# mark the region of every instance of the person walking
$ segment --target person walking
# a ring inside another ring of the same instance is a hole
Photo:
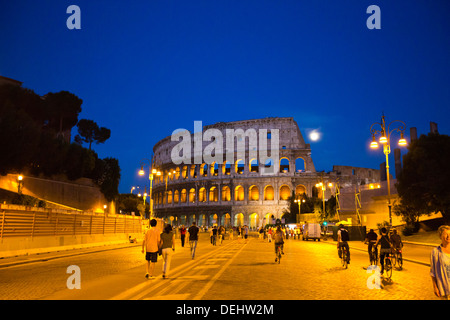
[[[246,243],[248,242],[249,228],[247,225],[244,225],[244,229],[243,230],[245,242]]]
[[[216,246],[218,230],[216,226],[217,225],[214,225],[211,231],[211,235],[210,233],[211,238],[211,242],[213,246]]]
[[[441,239],[441,244],[437,247],[433,249],[431,253],[430,274],[432,281],[433,285],[433,289],[436,296],[446,300],[450,300],[450,225],[443,225],[438,228],[439,235]]]
[[[182,225],[180,229],[181,246],[182,247],[184,247],[185,242],[186,232],[187,231],[184,225]]]
[[[220,226],[218,230],[219,238],[219,245],[222,245],[225,235],[225,228],[222,226]]]
[[[197,245],[198,239],[199,228],[197,227],[195,222],[192,222],[192,225],[188,228],[189,238],[190,250],[192,259],[196,258],[195,257],[195,253]]]
[[[171,224],[167,224],[164,229],[163,234],[162,232],[160,236],[161,240],[161,249],[163,262],[162,271],[162,277],[165,278],[167,277],[169,272],[172,255],[175,250],[175,235],[173,232]]]
[[[146,252],[146,258],[147,262],[146,269],[146,273],[145,278],[153,278],[153,273],[155,265],[157,261],[158,254],[160,242],[161,241],[160,232],[156,229],[157,224],[157,220],[153,218],[150,222],[150,227],[146,232],[142,246],[142,253]]]

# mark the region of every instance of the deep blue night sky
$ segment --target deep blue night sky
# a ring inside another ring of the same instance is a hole
[[[79,118],[91,119],[112,131],[111,138],[103,144],[92,146],[100,158],[113,157],[118,159],[122,170],[120,193],[129,192],[132,185],[147,185],[146,179],[136,176],[141,158],[151,158],[153,145],[179,127],[194,131],[194,120],[201,120],[204,124],[269,117],[294,117],[306,141],[311,143],[313,161],[317,170],[331,171],[333,164],[377,168],[384,159],[382,151],[371,151],[368,147],[371,138],[369,130],[371,124],[380,120],[383,111],[389,121],[398,119],[406,122],[408,139],[410,127],[417,127],[419,135],[428,133],[430,121],[438,122],[439,133],[450,134],[450,0],[383,1],[378,0],[316,1],[286,0],[177,0],[114,1],[96,0],[50,0],[32,1],[19,0],[0,2],[0,75],[22,81],[24,86],[41,95],[66,89],[84,100]],[[367,7],[374,4],[381,8],[381,30],[370,30],[366,27]],[[81,30],[68,30],[66,8],[73,3],[81,8]],[[314,128],[321,133],[320,141],[312,142],[307,135]]]

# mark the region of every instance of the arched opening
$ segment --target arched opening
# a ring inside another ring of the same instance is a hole
[[[235,168],[235,172],[238,174],[243,174],[244,172],[244,166],[245,168],[244,161],[241,159],[240,159],[236,161]]]
[[[252,201],[258,201],[259,199],[259,190],[257,186],[254,185],[249,188],[249,200]]]
[[[231,218],[230,214],[226,213],[227,214],[222,215],[222,219],[221,224],[226,227],[230,227],[231,225]]]
[[[279,197],[280,200],[288,200],[291,195],[291,192],[289,186],[286,185],[282,185],[280,188]]]
[[[259,163],[257,159],[251,159],[250,162],[250,172],[253,172],[258,173],[259,171]]]
[[[211,226],[216,225],[217,225],[218,221],[218,215],[216,214],[211,214],[210,217],[210,224]]]
[[[183,165],[182,172],[182,178],[185,179],[188,177],[188,170],[186,164],[184,167]]]
[[[204,214],[200,214],[198,220],[198,226],[205,226],[207,223],[206,215]]]
[[[231,165],[229,161],[227,161],[222,165],[223,175],[230,175],[231,173]]]
[[[256,230],[259,226],[259,217],[257,213],[253,213],[249,216],[249,220],[250,228],[254,230],[255,228]]]
[[[219,172],[219,167],[218,163],[214,162],[211,165],[210,169],[211,171],[211,175],[214,176],[218,176]]]
[[[241,213],[235,215],[235,220],[234,225],[237,226],[243,226],[244,224],[244,215]]]
[[[195,178],[197,178],[197,166],[194,164],[192,164],[190,168],[190,177]]]
[[[203,187],[199,189],[198,200],[200,202],[206,202],[207,198],[206,197],[206,189]]]
[[[190,203],[194,203],[196,200],[196,193],[195,188],[191,188],[189,192],[189,201]]]
[[[268,185],[264,188],[264,200],[274,200],[274,190],[272,186]]]
[[[264,223],[267,224],[275,224],[275,220],[276,222],[274,215],[271,213],[267,213],[264,217]]]
[[[305,167],[305,162],[303,158],[300,157],[295,160],[295,166],[296,172],[305,172],[306,168]]]
[[[289,165],[290,163],[288,158],[284,157],[280,159],[280,172],[285,173],[289,172]]]
[[[173,199],[173,195],[172,191],[168,191],[167,198],[167,202],[168,204],[172,204]]]
[[[210,188],[209,195],[209,201],[212,202],[217,202],[218,200],[218,188],[215,186],[214,186]]]
[[[173,198],[173,200],[175,204],[178,203],[179,203],[179,191],[177,190],[175,190]]]
[[[244,188],[241,186],[237,186],[235,189],[235,201],[244,201]]]
[[[230,188],[227,186],[223,186],[222,189],[222,201],[231,201],[231,195]]]
[[[301,185],[297,185],[295,191],[295,195],[303,195],[305,193],[306,195],[306,188],[305,186],[300,184]]]
[[[208,175],[208,165],[206,163],[202,163],[204,164],[201,164],[200,169],[200,176],[203,177],[207,177]]]
[[[187,191],[186,189],[182,189],[181,194],[181,203],[186,203],[187,199]]]

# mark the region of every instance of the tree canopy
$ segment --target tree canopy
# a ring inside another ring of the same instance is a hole
[[[77,125],[79,134],[75,138],[76,142],[85,142],[89,144],[89,151],[91,148],[92,142],[101,143],[105,142],[106,140],[110,138],[111,130],[104,127],[99,127],[93,120],[81,119]]]
[[[401,172],[397,178],[397,188],[403,207],[411,208],[408,212],[414,211],[417,215],[441,212],[442,215],[446,222],[450,222],[450,190],[447,186],[450,180],[450,136],[433,133],[426,135],[422,135],[408,147],[408,152],[403,158],[403,167]]]
[[[54,175],[65,174],[71,181],[82,177],[91,178],[98,184],[107,199],[111,200],[118,195],[118,186],[120,178],[120,169],[118,160],[113,158],[99,159],[96,153],[83,147],[76,143],[71,143],[62,139],[61,133],[72,128],[78,121],[78,115],[81,111],[82,100],[72,93],[65,91],[50,93],[41,97],[29,89],[13,85],[0,85],[0,150],[5,150],[0,158],[0,174],[5,175],[9,173],[29,172],[34,175],[44,175],[50,177]],[[89,120],[96,125],[92,139],[98,143],[106,141],[110,135],[110,129],[100,128],[91,120]]]

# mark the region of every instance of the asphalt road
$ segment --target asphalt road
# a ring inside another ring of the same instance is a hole
[[[162,261],[158,261],[155,270],[155,278],[151,280],[145,279],[145,261],[140,246],[129,245],[111,250],[90,250],[44,255],[38,257],[23,259],[16,264],[7,264],[7,260],[0,262],[0,299],[12,300],[16,299],[25,300],[43,299],[58,300],[185,300],[191,301],[202,300],[347,300],[437,300],[433,293],[427,265],[405,261],[403,270],[394,270],[391,281],[368,271],[368,254],[361,250],[351,250],[351,262],[348,269],[343,269],[338,258],[335,243],[292,240],[288,240],[285,245],[285,253],[280,264],[275,263],[274,244],[254,238],[247,240],[225,240],[222,246],[211,246],[207,234],[202,234],[198,245],[196,258],[192,260],[189,253],[189,247],[181,248],[179,243],[172,260],[169,279],[162,279],[161,274]],[[68,289],[68,280],[73,274],[68,272],[68,266],[79,266],[79,276],[80,289]]]

